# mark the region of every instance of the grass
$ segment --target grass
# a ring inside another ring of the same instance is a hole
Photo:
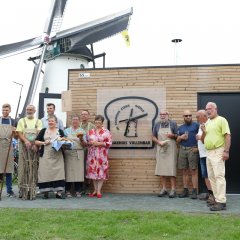
[[[38,240],[48,239],[57,240],[73,239],[96,240],[110,240],[114,239],[121,240],[154,240],[169,239],[173,240],[186,239],[184,240],[192,239],[196,240],[201,239],[212,239],[216,240],[227,239],[240,239],[240,216],[232,215],[217,215],[219,214],[209,215],[183,214],[171,212],[166,213],[162,212],[146,212],[124,211],[101,211],[79,210],[57,210],[35,209],[14,209],[0,209],[1,218],[0,225],[0,239],[19,240],[25,239]]]

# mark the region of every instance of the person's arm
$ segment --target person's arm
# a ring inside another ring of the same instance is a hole
[[[225,140],[225,144],[224,149],[223,159],[224,161],[229,159],[229,151],[231,143],[231,135],[229,134],[225,134],[224,136]]]
[[[38,135],[35,140],[35,144],[38,146],[46,145],[50,144],[50,140],[46,140],[45,142],[44,137],[44,136],[46,129],[45,127],[44,129],[40,130],[39,134]]]
[[[170,133],[166,134],[167,137],[171,139],[177,139],[178,135],[177,134],[177,126],[176,122],[172,121],[170,121],[170,126],[172,133]]]
[[[156,123],[153,129],[153,133],[152,138],[153,142],[157,144],[158,145],[163,146],[164,145],[161,140],[160,142],[158,139],[158,132],[160,127],[160,123],[158,121],[157,125]]]

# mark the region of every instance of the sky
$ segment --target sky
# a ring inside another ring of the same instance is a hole
[[[62,30],[79,25],[98,18],[133,7],[133,14],[131,18],[128,31],[130,36],[130,47],[127,47],[120,33],[103,41],[94,44],[94,54],[106,53],[106,67],[164,66],[175,65],[224,64],[240,63],[240,33],[239,0],[233,0],[150,0],[146,1],[138,0],[123,0],[119,1],[107,0],[90,0],[86,1],[78,0],[68,0],[64,20],[62,26]],[[11,43],[42,35],[43,30],[50,6],[51,0],[10,0],[1,2],[0,15],[0,28],[1,32],[0,45]],[[36,52],[31,51],[23,54],[8,58],[0,59],[0,79],[1,83],[0,94],[0,105],[8,101],[13,106],[12,115],[14,118],[19,97],[21,86],[14,84],[13,81],[23,84],[20,108],[24,102],[31,78],[34,63],[27,61],[27,58],[35,56]],[[175,45],[171,40],[179,37],[183,41]],[[102,61],[97,61],[96,67],[102,67]]]

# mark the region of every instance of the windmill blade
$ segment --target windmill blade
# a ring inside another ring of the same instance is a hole
[[[133,12],[133,8],[114,14],[101,18],[79,26],[62,31],[57,33],[55,37],[52,38],[52,42],[57,41],[63,39],[68,40],[69,44],[65,51],[68,52],[83,46],[94,43],[109,37],[118,33],[126,29],[128,25],[130,18]]]
[[[49,34],[54,32],[55,34],[60,29],[63,18],[63,16],[65,9],[67,1],[68,0],[53,0],[50,9],[49,14],[46,21],[44,29],[44,33]]]
[[[3,58],[15,55],[41,47],[44,43],[43,38],[42,36],[38,36],[40,37],[33,38],[18,42],[4,45],[0,46],[0,58]],[[52,1],[51,10],[46,22],[45,26],[44,31],[47,35],[49,35],[51,31],[55,32],[59,30],[62,22],[62,19],[67,1],[68,0],[54,0],[56,1]]]
[[[0,46],[0,58],[8,57],[13,55],[17,55],[17,54],[35,49],[40,47],[43,43],[42,37],[41,36],[39,37],[33,38],[19,42],[8,44]]]

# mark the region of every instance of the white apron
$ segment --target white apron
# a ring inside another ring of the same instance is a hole
[[[64,150],[65,162],[65,166],[66,182],[83,182],[84,180],[84,152],[79,140],[76,136],[76,133],[73,133],[68,135],[68,138],[74,141],[74,145],[73,150]]]
[[[158,145],[157,144],[156,158],[156,162],[155,175],[162,176],[176,176],[177,155],[177,150],[176,141],[173,139],[167,138],[166,135],[167,133],[171,134],[172,132],[169,124],[169,128],[162,128],[160,127],[158,134],[158,141],[171,140],[162,147]]]
[[[0,118],[0,173],[4,173],[4,171],[6,163],[9,146],[11,144],[8,158],[8,162],[6,170],[6,173],[13,173],[14,169],[14,162],[12,145],[10,142],[12,135],[13,128],[12,125],[11,120],[9,117],[10,124],[2,124],[2,118]]]

